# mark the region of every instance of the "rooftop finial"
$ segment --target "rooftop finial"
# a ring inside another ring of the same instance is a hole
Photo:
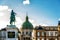
[[[26,21],[28,21],[28,13],[26,11]]]
[[[28,16],[28,12],[26,12],[26,16]]]
[[[58,20],[58,25],[60,25],[60,17]]]
[[[60,21],[58,21],[58,25],[60,25]]]

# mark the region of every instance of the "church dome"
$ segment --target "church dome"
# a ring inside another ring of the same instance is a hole
[[[22,29],[33,29],[33,25],[29,22],[28,17],[29,16],[26,16],[26,20],[22,25]]]

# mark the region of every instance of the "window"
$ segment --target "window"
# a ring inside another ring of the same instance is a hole
[[[50,36],[53,36],[53,31],[50,31]]]
[[[30,31],[29,33],[30,37],[32,34]]]
[[[46,36],[49,36],[49,31],[46,31]]]
[[[44,36],[44,32],[42,32],[42,36]]]
[[[6,32],[5,31],[1,31],[0,36],[0,37],[3,36],[1,37],[6,38]]]
[[[8,32],[8,38],[15,38],[15,32]]]
[[[57,39],[58,38],[54,39],[57,40]]]
[[[55,36],[58,36],[58,32],[55,32]]]
[[[26,36],[28,33],[29,32],[26,32]]]
[[[50,40],[48,38],[45,40]]]
[[[24,32],[21,33],[24,34]]]
[[[49,36],[53,36],[53,31],[49,31]]]
[[[40,32],[37,32],[37,36],[40,36]]]
[[[26,35],[27,34],[25,29],[23,32],[23,35]]]
[[[41,39],[44,40],[44,38]]]
[[[24,40],[32,40],[30,38],[26,37],[24,38],[22,39]]]
[[[37,40],[40,40],[40,38],[37,38]]]

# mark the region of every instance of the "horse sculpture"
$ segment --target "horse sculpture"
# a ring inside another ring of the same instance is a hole
[[[14,22],[14,25],[16,20],[15,17],[16,13],[14,12],[13,11],[12,9],[10,18],[10,22],[11,26]]]

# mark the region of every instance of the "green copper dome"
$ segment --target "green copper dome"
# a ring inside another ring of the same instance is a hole
[[[25,29],[33,29],[33,25],[29,22],[28,17],[27,15],[26,17],[26,21],[23,23],[22,28]]]

